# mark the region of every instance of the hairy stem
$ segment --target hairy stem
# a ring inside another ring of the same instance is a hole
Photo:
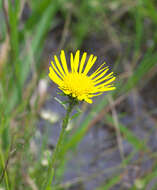
[[[46,187],[43,189],[48,190],[49,188],[52,184],[51,184],[53,180],[55,171],[57,169],[56,164],[57,160],[59,159],[59,155],[61,148],[63,144],[64,137],[66,133],[66,128],[68,124],[70,116],[70,112],[71,113],[73,108],[76,104],[76,102],[74,100],[70,99],[69,104],[66,111],[66,114],[63,120],[62,127],[58,140],[57,144],[53,153],[49,166],[48,171],[48,175],[46,180],[46,184],[44,186]]]

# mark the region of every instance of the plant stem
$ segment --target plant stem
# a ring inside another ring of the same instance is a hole
[[[63,143],[64,137],[66,133],[66,127],[67,127],[70,116],[70,114],[73,108],[76,104],[76,102],[72,99],[70,99],[69,102],[69,104],[66,111],[66,114],[63,120],[62,127],[58,140],[57,144],[53,153],[49,166],[48,171],[48,175],[46,181],[45,188],[43,189],[48,190],[52,184],[51,184],[53,180],[54,175],[56,168],[56,161],[60,158],[58,157]]]

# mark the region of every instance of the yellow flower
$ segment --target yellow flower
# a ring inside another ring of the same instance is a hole
[[[80,51],[78,50],[75,55],[74,58],[72,53],[71,52],[70,60],[70,64],[71,70],[69,70],[67,64],[65,54],[63,50],[62,49],[60,56],[60,62],[55,54],[54,58],[55,64],[52,60],[50,65],[53,65],[49,67],[49,76],[52,81],[55,82],[64,93],[73,97],[80,101],[85,101],[89,103],[92,103],[91,97],[97,96],[103,93],[104,92],[114,90],[115,88],[112,83],[115,79],[116,77],[113,76],[113,72],[109,72],[109,70],[108,66],[104,67],[103,67],[106,63],[102,64],[97,70],[90,75],[87,75],[94,64],[97,58],[96,56],[90,55],[90,56],[86,64],[85,65],[87,54],[88,53],[84,52],[80,61]],[[60,63],[61,60],[61,65]]]

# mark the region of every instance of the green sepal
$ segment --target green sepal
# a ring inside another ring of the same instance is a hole
[[[68,101],[62,101],[56,97],[53,98],[66,109],[67,109],[66,103],[67,105]]]

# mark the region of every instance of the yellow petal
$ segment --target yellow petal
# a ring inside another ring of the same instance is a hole
[[[93,82],[98,81],[98,79],[103,78],[101,77],[105,78],[103,77],[109,70],[109,68],[108,68],[103,71],[103,72],[93,79],[92,78]]]
[[[76,97],[78,98],[78,100],[82,101],[83,99],[83,97],[81,96]]]
[[[60,58],[62,63],[63,68],[66,74],[70,73],[69,72],[68,69],[65,55],[64,50],[61,50]]]
[[[56,65],[60,73],[64,76],[65,76],[65,74],[62,68],[56,55],[55,54],[54,59],[56,63]]]
[[[91,68],[94,64],[97,58],[96,55],[92,60],[92,57],[91,57],[90,57],[88,61],[85,69],[83,73],[86,74],[88,73]],[[90,59],[91,58],[91,61]]]
[[[71,91],[67,90],[62,90],[64,89],[60,88],[64,93],[68,95],[71,94]]]
[[[75,55],[74,62],[74,71],[77,72],[78,70],[79,63],[80,51],[78,50]]]
[[[85,62],[87,54],[86,52],[84,53],[83,54],[80,65],[79,72],[80,73],[82,73]]]
[[[50,68],[49,66],[49,72],[50,70],[49,75],[50,79],[60,86],[62,83],[62,81],[54,71],[51,66]]]
[[[87,74],[89,70],[88,70],[90,67],[92,63],[93,55],[90,55],[90,56],[87,63],[85,68],[83,72],[85,75]]]
[[[100,88],[109,84],[110,83],[111,83],[117,78],[115,77],[112,78],[105,82],[101,84],[96,86],[96,87]]]
[[[74,62],[73,53],[71,53],[70,61],[71,63],[71,72],[74,72]]]
[[[102,92],[100,92],[100,93],[88,95],[88,97],[93,97],[98,96],[102,94]],[[97,89],[96,93],[98,91]]]
[[[116,87],[112,86],[113,87],[109,87],[105,86],[106,87],[102,87],[102,88],[98,90],[101,92],[111,91],[116,89]]]
[[[93,102],[91,99],[87,98],[84,99],[87,103],[92,104]]]
[[[108,79],[113,78],[113,72],[112,72],[106,76],[101,78],[101,79],[95,81],[94,83],[95,85],[104,81]]]
[[[63,76],[58,70],[54,64],[52,60],[51,63],[51,64],[54,71],[58,74],[60,78],[63,78]]]
[[[94,73],[90,75],[90,78],[94,79],[96,77],[105,70],[108,69],[108,66],[101,69],[99,67]],[[105,64],[104,62],[103,66]],[[101,67],[102,67],[102,66],[101,65]]]

